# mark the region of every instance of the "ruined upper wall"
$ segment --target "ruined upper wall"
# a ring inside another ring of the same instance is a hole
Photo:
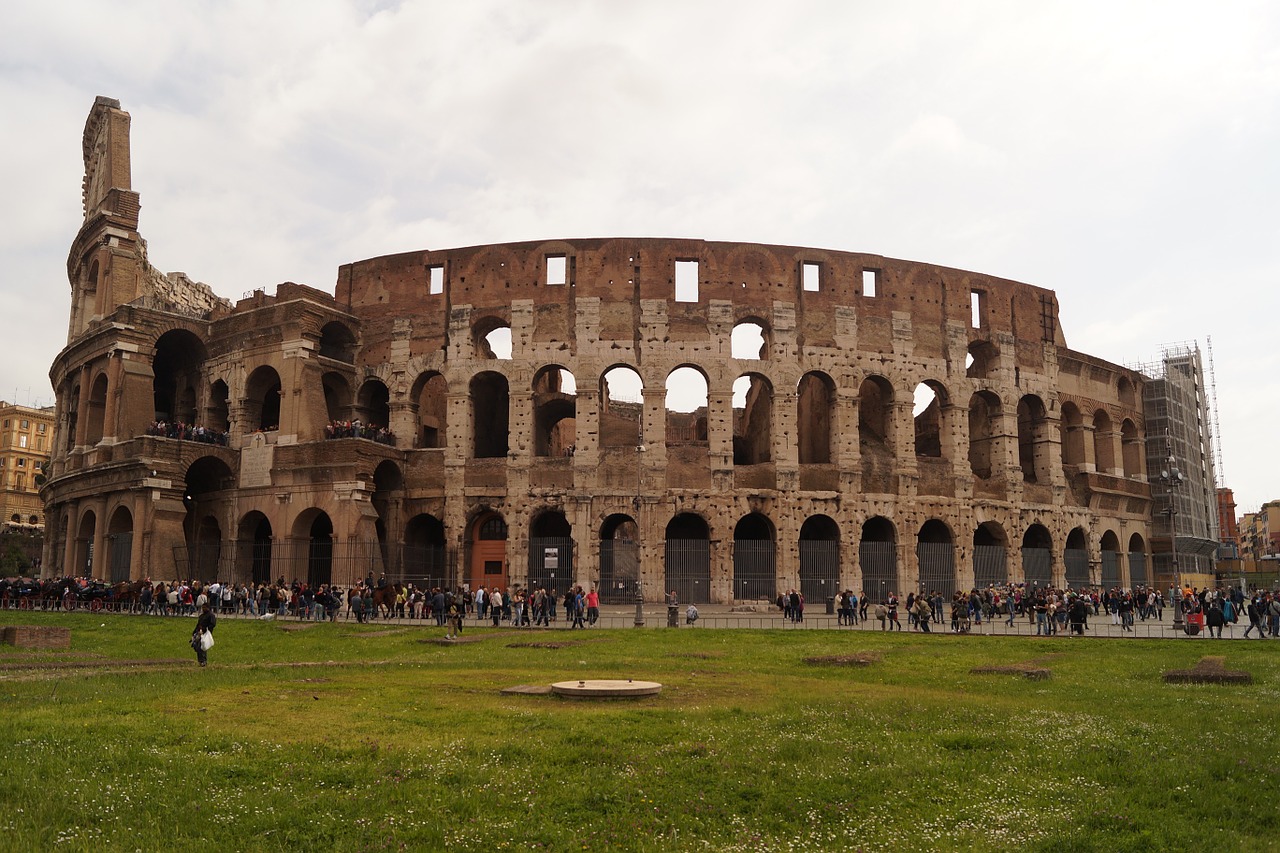
[[[842,322],[856,322],[859,350],[892,351],[895,315],[909,317],[918,353],[942,353],[951,327],[969,328],[971,339],[1012,338],[1021,351],[1017,361],[1036,365],[1044,342],[1065,346],[1053,291],[983,274],[874,255],[798,247],[676,239],[607,238],[501,244],[397,254],[341,266],[336,291],[337,301],[374,329],[394,318],[411,318],[417,339],[427,330],[442,343],[450,308],[467,304],[474,315],[506,315],[513,300],[530,299],[540,308],[540,327],[550,330],[572,330],[576,300],[599,299],[601,336],[623,338],[635,333],[635,310],[642,300],[666,301],[673,336],[696,338],[706,335],[710,304],[730,302],[735,320],[772,317],[775,304],[795,305],[797,340],[801,346],[833,346]],[[697,285],[694,299],[677,298],[676,269],[680,262],[696,262]],[[559,267],[564,269],[562,285],[548,279]],[[562,323],[550,316],[559,310]]]

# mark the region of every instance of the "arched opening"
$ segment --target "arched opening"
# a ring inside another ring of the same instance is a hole
[[[969,449],[968,453],[970,468],[975,477],[984,480],[992,478],[994,461],[996,457],[996,442],[1001,433],[1000,424],[1002,414],[1000,398],[990,391],[979,391],[971,396],[969,406]]]
[[[745,601],[772,600],[778,591],[776,577],[776,551],[773,526],[767,517],[759,513],[750,513],[738,521],[734,533],[734,559],[733,598]]]
[[[87,509],[81,516],[77,531],[73,564],[71,571],[72,575],[76,577],[95,578],[94,550],[94,541],[96,530],[96,517],[93,511]]]
[[[603,374],[600,397],[602,401],[599,428],[599,440],[601,448],[636,447],[644,444],[642,426],[643,404],[643,382],[638,372],[627,366],[614,366]]]
[[[1127,557],[1130,579],[1130,586],[1134,588],[1146,586],[1150,583],[1150,577],[1147,569],[1146,546],[1143,537],[1136,533],[1130,537]]]
[[[319,343],[319,356],[350,364],[355,362],[356,336],[344,323],[333,321],[322,326]]]
[[[528,589],[541,587],[553,591],[567,588],[575,581],[573,544],[571,527],[562,511],[547,511],[538,515],[531,523],[529,545],[529,570]]]
[[[92,382],[88,403],[87,444],[92,446],[98,443],[104,436],[104,421],[108,390],[108,379],[104,373],[99,373]]]
[[[768,351],[768,341],[765,324],[756,317],[739,321],[734,327],[731,333],[731,356],[736,359],[743,360],[762,360]]]
[[[919,457],[936,458],[943,458],[944,408],[948,403],[946,389],[939,382],[927,380],[915,386],[913,410],[915,442],[915,455]]]
[[[993,344],[987,341],[973,341],[968,348],[968,356],[966,360],[966,377],[974,379],[990,378],[998,365],[999,351]]]
[[[738,466],[762,464],[771,461],[771,436],[773,394],[771,384],[760,374],[745,374],[734,381],[732,398],[733,414],[733,444],[734,464]]]
[[[1145,454],[1144,441],[1135,423],[1127,418],[1122,421],[1121,430],[1123,473],[1126,478],[1137,479],[1142,478],[1143,468],[1142,461]]]
[[[512,356],[512,337],[510,325],[503,319],[496,317],[485,317],[476,322],[473,327],[474,343],[478,358],[504,360],[510,360]]]
[[[413,584],[420,589],[429,590],[436,588],[446,589],[452,586],[446,560],[446,541],[444,523],[432,514],[418,514],[409,520],[405,528],[402,561],[402,582]]]
[[[352,394],[350,384],[345,376],[333,371],[324,373],[321,378],[326,410],[327,419],[331,429],[327,434],[332,433],[337,438],[337,426],[351,419]]]
[[[355,409],[356,419],[362,421],[365,426],[378,430],[388,430],[390,421],[389,390],[383,382],[377,379],[368,379],[361,386],[357,397]]]
[[[1052,538],[1047,528],[1037,523],[1029,526],[1024,535],[1022,545],[1022,564],[1025,583],[1032,588],[1046,588],[1052,586]]]
[[[571,372],[559,366],[550,366],[542,369],[535,375],[533,383],[534,435],[534,455],[540,457],[564,458],[572,456],[576,449],[576,380]]]
[[[801,528],[799,536],[799,572],[801,592],[806,602],[821,602],[840,593],[840,555],[839,528],[835,521],[826,515],[814,515],[806,519]]]
[[[111,515],[107,530],[108,564],[107,574],[111,583],[128,582],[131,578],[131,561],[133,538],[133,523],[132,514],[128,508],[119,505]]]
[[[1089,563],[1086,538],[1083,530],[1077,527],[1072,530],[1068,536],[1064,553],[1065,575],[1065,586],[1070,589],[1079,590],[1089,585]]]
[[[194,426],[197,422],[196,393],[202,385],[201,371],[207,352],[204,343],[190,331],[179,329],[166,332],[157,340],[152,365],[153,372],[154,420],[160,422],[181,423]]]
[[[870,376],[861,383],[859,390],[859,439],[862,475],[862,490],[867,493],[893,493],[894,449],[892,430],[892,408],[894,401],[892,385],[884,377]]]
[[[1020,400],[1018,406],[1018,437],[1019,463],[1024,481],[1032,484],[1049,482],[1049,474],[1047,465],[1048,433],[1048,421],[1044,404],[1037,395],[1025,395]]]
[[[919,571],[921,593],[938,592],[949,599],[957,589],[955,568],[954,543],[951,532],[945,523],[936,519],[931,519],[922,526],[917,537],[917,556]]]
[[[984,522],[975,529],[973,537],[973,562],[975,586],[980,589],[996,586],[1004,587],[1009,581],[1007,562],[1007,536],[1002,526],[994,522]]]
[[[1120,376],[1117,382],[1117,395],[1120,403],[1127,409],[1132,410],[1138,408],[1134,383],[1127,376]]]
[[[1120,542],[1117,535],[1112,530],[1107,530],[1100,539],[1101,575],[1101,585],[1104,591],[1116,589],[1121,586],[1119,555]]]
[[[624,514],[612,514],[605,519],[600,532],[600,577],[598,587],[601,602],[607,604],[622,604],[634,602],[640,593],[638,525],[631,516]]]
[[[217,519],[222,513],[230,490],[234,489],[236,481],[232,472],[225,462],[216,457],[206,456],[195,460],[186,471],[183,501],[186,510],[184,528],[186,547],[185,572],[180,571],[181,576],[208,582],[230,579],[230,571],[222,571],[223,544],[221,527]]]
[[[1074,403],[1064,401],[1061,412],[1062,463],[1067,474],[1075,473],[1086,462],[1085,445],[1085,433],[1082,414]]]
[[[492,511],[479,514],[473,521],[471,527],[471,561],[470,580],[472,589],[497,587],[506,590],[508,583],[506,545],[508,530],[506,523],[501,515]]]
[[[266,584],[272,582],[272,551],[273,535],[271,523],[264,513],[254,510],[244,515],[238,526],[239,576],[247,577],[255,584]]]
[[[295,538],[301,538],[300,531],[305,538],[306,558],[306,582],[313,590],[321,585],[332,583],[332,575],[334,546],[332,521],[324,511],[314,510],[300,517],[295,527]]]
[[[676,592],[679,603],[710,603],[710,548],[709,527],[704,519],[692,513],[683,513],[674,517],[667,525],[665,537],[665,567],[664,580],[665,590]]]
[[[422,448],[444,448],[448,446],[447,411],[448,383],[444,376],[437,372],[428,372],[419,378],[412,395],[413,399],[417,401],[417,415],[419,427],[418,446]]]
[[[225,381],[219,379],[212,383],[209,390],[208,414],[206,420],[206,427],[224,435],[230,431],[229,389]]]
[[[399,560],[401,553],[397,543],[393,544],[389,539],[388,530],[400,530],[400,509],[404,494],[404,478],[401,469],[395,462],[385,460],[377,465],[374,472],[374,492],[370,501],[377,515],[375,530],[381,561],[389,578],[396,580],[400,579],[401,567]]]
[[[1116,469],[1115,452],[1115,438],[1111,418],[1104,410],[1099,409],[1095,413],[1093,419],[1093,435],[1096,465],[1098,472],[1106,474],[1114,474]]]
[[[890,593],[896,594],[898,585],[896,529],[887,518],[876,516],[863,523],[859,545],[859,560],[862,571],[864,593],[878,602],[884,602]]]
[[[707,422],[708,383],[704,374],[698,369],[686,365],[673,370],[666,379],[666,444],[670,446],[705,443],[708,437]]]
[[[797,416],[798,452],[800,464],[830,464],[832,460],[832,435],[834,420],[835,385],[828,375],[818,372],[809,372],[802,377],[797,388]]]
[[[274,431],[279,429],[281,409],[282,389],[280,378],[275,369],[264,364],[253,371],[246,382],[245,398],[244,402],[246,422],[252,431]]]
[[[505,458],[509,449],[509,387],[506,377],[498,373],[486,371],[478,374],[470,382],[470,393],[473,416],[473,458]]]
[[[70,451],[76,446],[79,420],[78,414],[81,386],[74,384],[66,396],[67,403],[66,422],[66,438],[64,443],[66,450]]]

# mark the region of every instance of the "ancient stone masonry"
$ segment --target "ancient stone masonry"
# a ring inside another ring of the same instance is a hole
[[[98,160],[86,159],[86,198],[132,198],[129,216],[91,204],[68,263],[74,303],[68,343],[50,371],[58,396],[57,448],[49,487],[47,570],[113,578],[186,576],[348,583],[372,573],[429,584],[599,586],[605,602],[677,595],[683,603],[770,598],[794,587],[816,602],[849,587],[877,597],[923,588],[943,591],[1001,582],[1125,584],[1148,579],[1151,497],[1145,473],[1142,375],[1066,347],[1054,292],[992,276],[861,253],[681,239],[556,240],[410,252],[341,266],[334,295],[290,282],[227,306],[178,273],[162,280],[148,273],[127,168],[128,115],[100,98],[85,130],[115,169],[106,183]],[[180,421],[226,438],[201,442],[148,434],[152,422]]]

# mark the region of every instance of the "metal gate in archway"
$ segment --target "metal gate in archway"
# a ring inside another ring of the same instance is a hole
[[[1007,552],[1005,546],[991,545],[975,545],[973,558],[975,585],[978,589],[983,589],[993,586],[1004,586],[1008,583]]]
[[[430,590],[435,588],[450,589],[457,585],[456,571],[449,560],[445,545],[439,544],[429,545],[405,545],[401,547],[401,557],[398,569],[389,574],[389,579],[406,585],[413,584],[417,589]]]
[[[777,595],[776,566],[776,552],[775,543],[771,540],[749,540],[741,539],[734,542],[734,584],[733,597],[738,600],[771,600]]]
[[[573,585],[574,579],[573,550],[572,539],[567,537],[531,537],[529,541],[529,554],[528,589],[532,590],[541,587],[555,593],[562,593]]]
[[[1144,586],[1148,584],[1148,578],[1145,553],[1140,551],[1138,552],[1128,552],[1128,559],[1130,570],[1130,582],[1131,586]]]
[[[1025,583],[1030,587],[1037,588],[1046,588],[1052,586],[1052,554],[1049,548],[1025,547],[1022,550],[1022,563]]]
[[[133,532],[113,534],[108,536],[109,542],[110,578],[112,583],[126,582],[130,580],[131,566],[131,555],[133,540]]]
[[[879,602],[884,600],[890,592],[898,592],[897,561],[896,544],[892,542],[864,541],[859,544],[859,558],[863,580],[862,591],[874,601]]]
[[[665,553],[665,591],[675,591],[681,604],[693,603],[698,604],[710,603],[710,541],[705,539],[667,539]]]
[[[627,604],[635,601],[639,585],[639,544],[633,540],[607,539],[600,542],[600,568],[599,591],[600,599],[603,604]]]
[[[820,602],[839,593],[840,572],[839,557],[839,542],[835,540],[814,540],[800,539],[799,544],[799,554],[800,562],[799,571],[802,596],[806,602]]]
[[[1101,554],[1101,584],[1104,590],[1120,587],[1120,578],[1118,552],[1103,550]]]
[[[949,599],[956,590],[957,583],[955,570],[954,545],[950,543],[936,543],[918,542],[917,553],[921,590],[930,593],[936,591]]]
[[[1073,549],[1069,548],[1064,550],[1065,576],[1066,587],[1077,590],[1089,585],[1089,574],[1088,551],[1081,549]]]

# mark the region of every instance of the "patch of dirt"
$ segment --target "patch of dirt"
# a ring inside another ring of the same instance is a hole
[[[980,675],[989,674],[1012,675],[1020,676],[1029,680],[1048,680],[1051,676],[1051,670],[1046,667],[1040,666],[1034,662],[1024,662],[1015,664],[1001,665],[994,665],[975,667],[970,670],[970,674]]]
[[[581,645],[581,643],[576,641],[555,642],[549,641],[544,642],[529,642],[511,643],[507,644],[507,648],[529,648],[556,649],[569,648]]]
[[[397,635],[407,633],[409,629],[405,628],[398,628],[396,629],[386,629],[378,631],[353,633],[348,635],[357,638],[371,638]]]
[[[281,622],[278,626],[281,630],[292,632],[305,630],[314,627],[321,623],[315,622],[303,622],[285,623]]]
[[[675,658],[696,659],[714,659],[724,657],[724,654],[719,652],[685,652],[683,653],[672,653],[667,656]]]
[[[0,664],[0,671],[67,669],[106,668],[164,666],[191,663],[193,659],[108,660],[100,659],[64,660],[50,660],[6,663]]]
[[[1230,671],[1225,668],[1225,656],[1206,656],[1201,659],[1194,668],[1187,670],[1172,670],[1165,673],[1163,677],[1166,683],[1199,684],[1252,684],[1252,677],[1250,673],[1242,671]]]
[[[839,666],[867,666],[882,661],[882,655],[878,652],[862,652],[849,655],[834,655],[804,658],[804,663],[812,665]]]

